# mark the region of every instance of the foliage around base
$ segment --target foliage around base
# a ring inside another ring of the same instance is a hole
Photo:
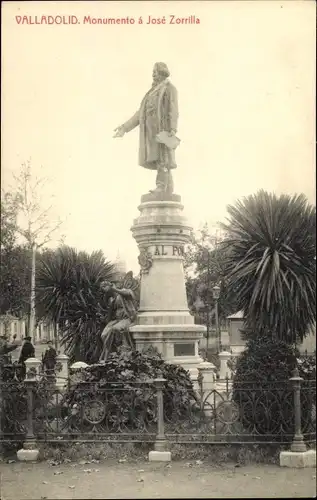
[[[193,404],[196,398],[189,373],[180,366],[166,363],[158,352],[153,349],[144,352],[134,351],[122,347],[110,355],[106,362],[91,365],[82,372],[82,380],[70,388],[65,397],[69,405],[78,407],[89,403],[90,399],[97,398],[105,403],[107,410],[107,425],[119,429],[125,428],[131,430],[157,421],[157,411],[156,389],[153,381],[158,378],[166,380],[163,391],[164,407],[164,419],[170,420],[181,417],[188,412],[188,405]]]
[[[264,437],[269,441],[278,440],[280,435],[291,440],[294,434],[294,390],[290,379],[296,365],[299,370],[299,374],[303,379],[301,386],[301,401],[302,431],[306,433],[315,432],[312,411],[316,404],[315,385],[314,378],[316,378],[316,362],[297,362],[298,354],[294,347],[283,341],[266,336],[256,339],[251,339],[247,342],[245,351],[238,357],[233,384],[233,399],[239,408],[240,420],[246,430]]]

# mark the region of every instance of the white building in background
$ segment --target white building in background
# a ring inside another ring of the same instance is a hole
[[[0,335],[7,333],[11,340],[14,334],[18,340],[23,340],[27,334],[27,326],[28,318],[16,318],[10,315],[11,316],[0,316]],[[37,343],[44,342],[50,340],[54,341],[54,329],[53,324],[48,323],[44,322],[40,322],[37,326],[32,337],[32,342]]]
[[[244,323],[244,316],[243,311],[238,311],[238,312],[227,317],[227,319],[229,322],[229,332],[230,346],[234,354],[240,354],[244,350],[245,346],[245,340],[242,339],[241,333],[241,329],[243,329]],[[316,326],[314,326],[308,333],[300,346],[298,346],[300,352],[304,353],[306,350],[308,354],[312,354],[316,348]]]

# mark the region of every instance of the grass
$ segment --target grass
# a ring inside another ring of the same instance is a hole
[[[188,461],[201,461],[210,463],[214,466],[225,466],[232,462],[237,466],[241,466],[251,464],[278,464],[280,451],[288,448],[287,446],[275,445],[232,445],[172,444],[170,447],[173,461],[187,460]],[[40,448],[40,460],[48,460],[56,464],[79,461],[94,462],[99,462],[107,460],[138,461],[147,460],[149,451],[153,449],[153,445],[148,443],[117,443],[78,443],[71,444],[63,443],[45,445]]]

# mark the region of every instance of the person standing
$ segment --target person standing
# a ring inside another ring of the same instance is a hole
[[[48,341],[47,343],[47,347],[44,354],[43,359],[43,365],[44,369],[47,374],[53,376],[56,363],[57,352],[53,346],[52,341]]]
[[[25,377],[26,370],[25,363],[26,360],[32,357],[35,357],[35,349],[33,345],[31,340],[32,340],[30,336],[26,336],[28,337],[25,337],[25,341],[22,347],[19,359],[19,365],[20,363],[23,367],[23,376]]]

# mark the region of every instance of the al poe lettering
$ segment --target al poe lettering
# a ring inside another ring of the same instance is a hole
[[[174,256],[183,257],[184,255],[184,247],[182,246],[170,246],[166,247],[165,245],[156,245],[155,248],[154,252],[154,256],[165,256],[170,255]],[[171,249],[173,251],[169,252],[168,249],[170,250]]]

